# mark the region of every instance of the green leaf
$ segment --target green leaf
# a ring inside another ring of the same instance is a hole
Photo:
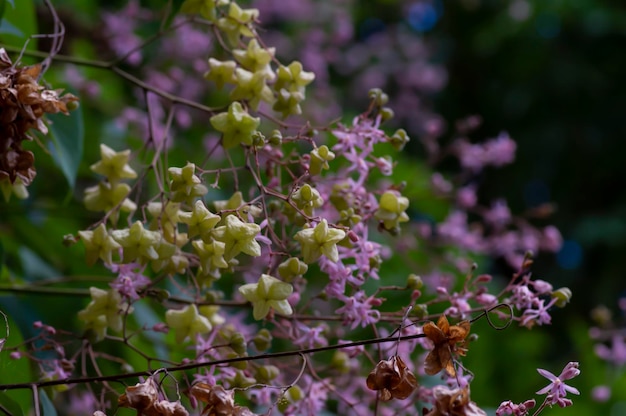
[[[8,0],[13,8],[4,8],[4,13],[2,17],[3,22],[1,27],[6,27],[10,29],[5,31],[0,31],[2,42],[9,45],[19,47],[23,47],[26,39],[30,36],[38,33],[37,26],[37,22],[35,4],[35,0],[20,0],[16,5],[14,1]],[[37,46],[37,39],[31,38],[26,49],[32,50],[36,50]]]
[[[57,416],[57,412],[52,402],[49,398],[45,391],[41,390],[40,391],[40,401],[42,416]]]
[[[0,0],[0,19],[1,19],[4,13],[6,2],[6,0]]]
[[[14,400],[7,396],[5,392],[0,392],[0,415],[15,416],[23,416],[23,412],[20,406]]]
[[[0,34],[5,34],[12,35],[18,37],[24,37],[23,33],[15,26],[11,23],[8,21],[3,19],[0,23]]]
[[[52,141],[49,146],[55,163],[60,167],[64,174],[70,187],[74,187],[79,166],[83,156],[83,150],[84,130],[82,110],[79,106],[68,116],[61,114],[57,114],[49,115],[48,118],[51,122],[49,128]]]
[[[169,15],[168,16],[164,25],[164,28],[169,28],[171,25],[175,17],[177,16],[184,1],[185,0],[173,0],[171,3],[171,10]]]

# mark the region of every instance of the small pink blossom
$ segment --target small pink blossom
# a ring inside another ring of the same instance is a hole
[[[548,394],[546,399],[549,405],[557,404],[561,407],[566,407],[572,404],[570,399],[565,399],[567,392],[578,395],[581,393],[574,387],[570,386],[563,381],[571,379],[580,374],[579,366],[579,362],[569,362],[565,367],[558,377],[546,370],[542,369],[537,369],[538,373],[550,380],[550,384],[536,392],[536,394]]]
[[[496,411],[496,416],[508,415],[519,416],[524,416],[528,415],[529,409],[535,407],[536,403],[535,399],[531,399],[519,404],[515,404],[509,400],[501,403]]]
[[[594,401],[601,402],[605,402],[609,400],[611,396],[611,388],[608,386],[604,385],[600,385],[595,387],[592,389],[591,395]]]
[[[623,335],[616,334],[612,337],[611,344],[610,348],[603,344],[596,345],[594,349],[597,356],[615,365],[615,366],[620,367],[626,364],[626,343],[625,339]]]

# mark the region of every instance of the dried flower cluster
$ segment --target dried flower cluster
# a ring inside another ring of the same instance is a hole
[[[415,389],[417,385],[417,381],[413,373],[407,369],[407,366],[399,356],[394,356],[387,360],[383,360],[378,363],[375,368],[368,376],[366,382],[369,389],[379,391],[380,400],[387,401],[393,398],[402,400],[407,398]]]
[[[22,148],[23,140],[33,140],[29,133],[31,129],[47,134],[48,130],[42,118],[46,113],[53,114],[61,112],[67,115],[71,105],[79,99],[70,93],[62,95],[60,90],[50,90],[38,83],[42,68],[40,64],[21,67],[16,65],[12,62],[5,49],[1,47],[0,52],[0,185],[7,200],[13,190],[19,197],[26,197],[25,187],[31,183],[36,175],[33,153]]]
[[[126,392],[119,397],[118,402],[118,406],[136,409],[138,416],[188,416],[189,414],[179,401],[173,402],[166,400],[159,400],[159,396],[157,386],[154,379],[150,378],[143,383],[138,383],[134,386],[126,388]]]
[[[216,385],[212,386],[205,383],[198,383],[191,387],[190,394],[198,400],[207,404],[202,412],[202,416],[255,416],[247,407],[235,405],[232,391],[226,391],[222,386]]]

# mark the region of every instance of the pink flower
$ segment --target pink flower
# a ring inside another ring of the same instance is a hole
[[[574,378],[580,374],[579,366],[579,362],[569,362],[565,367],[558,377],[546,370],[542,369],[536,369],[540,374],[548,379],[551,382],[547,386],[536,392],[536,394],[548,394],[547,399],[546,398],[548,405],[557,404],[561,407],[565,407],[572,404],[571,400],[565,398],[567,392],[578,395],[581,393],[577,389],[564,383],[564,381]]]
[[[611,388],[608,386],[604,385],[600,385],[595,387],[592,389],[591,395],[594,401],[601,402],[605,402],[609,400],[611,396]]]
[[[359,291],[350,297],[345,297],[341,300],[345,302],[344,306],[337,309],[335,312],[342,315],[346,324],[349,323],[352,330],[358,326],[364,327],[377,322],[380,318],[380,311],[371,308],[377,305],[381,300],[371,297],[366,297],[365,292]]]
[[[621,335],[614,335],[612,339],[611,348],[608,347],[602,344],[595,345],[595,352],[597,356],[616,365],[616,366],[620,367],[626,364],[626,343],[624,337]]]
[[[523,416],[529,415],[528,414],[529,409],[535,407],[536,403],[534,399],[531,399],[519,404],[515,404],[509,400],[501,403],[496,411],[496,416],[506,415]]]

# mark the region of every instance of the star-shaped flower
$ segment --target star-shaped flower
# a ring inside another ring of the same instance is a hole
[[[192,238],[198,235],[204,239],[208,237],[208,233],[214,228],[221,219],[220,216],[212,213],[207,209],[203,201],[197,200],[195,204],[192,212],[179,212],[178,219],[183,223],[188,224],[188,238]]]
[[[78,318],[85,322],[87,329],[93,330],[96,336],[96,341],[104,339],[108,326],[115,331],[121,331],[123,326],[123,311],[132,312],[132,310],[122,299],[119,293],[115,290],[105,290],[94,287],[90,287],[90,292],[92,300],[85,309],[78,312]]]
[[[293,291],[293,287],[289,284],[269,275],[262,274],[257,283],[245,284],[239,288],[239,292],[243,295],[245,299],[252,303],[254,319],[260,320],[266,317],[271,307],[280,314],[289,316],[293,313],[291,306],[287,300]]]
[[[218,131],[222,132],[222,142],[225,149],[232,148],[240,144],[252,145],[253,135],[260,123],[260,118],[251,116],[245,111],[240,103],[236,101],[229,106],[228,112],[223,112],[211,117],[210,120],[211,125]]]
[[[165,207],[162,202],[152,201],[147,206],[147,210],[153,219],[150,225],[150,229],[161,229],[166,240],[172,243],[176,242],[177,224],[179,221],[180,207],[180,203],[169,201],[165,202]]]
[[[97,228],[92,231],[79,231],[78,233],[85,246],[86,256],[86,261],[88,265],[94,265],[99,257],[105,264],[112,264],[112,253],[121,248],[120,244],[116,242],[106,229],[105,225],[101,223]]]
[[[161,234],[156,231],[145,230],[141,221],[136,221],[129,229],[115,230],[112,234],[113,238],[124,248],[124,262],[132,262],[139,258],[146,260],[155,260],[160,258],[157,249],[161,240]]]
[[[206,194],[209,190],[202,183],[201,179],[195,174],[196,165],[189,162],[183,168],[173,167],[169,168],[168,171],[170,175],[170,187],[171,195],[170,199],[174,202],[181,202],[185,201],[189,202],[195,198]]]
[[[235,74],[235,70],[237,66],[236,62],[231,60],[227,61],[221,61],[211,58],[208,61],[210,69],[204,75],[205,79],[213,81],[219,90],[226,84],[234,84],[236,81]]]
[[[423,327],[423,332],[429,340],[433,342],[434,346],[433,350],[427,355],[425,362],[425,372],[430,375],[434,375],[444,369],[450,377],[454,377],[456,373],[453,362],[453,354],[465,355],[466,350],[464,346],[465,339],[469,333],[470,325],[469,321],[463,321],[456,325],[450,326],[446,317],[443,314],[439,319],[436,326],[433,322],[426,323]],[[456,345],[463,342],[463,345]]]
[[[259,244],[255,239],[260,231],[260,225],[253,223],[245,223],[234,215],[228,215],[225,220],[225,225],[215,228],[213,232],[214,239],[225,243],[224,259],[230,260],[242,252],[251,256],[257,257],[261,255],[261,248]]]
[[[133,179],[137,177],[136,173],[128,164],[130,154],[130,150],[125,150],[120,152],[116,152],[112,149],[102,143],[100,146],[101,160],[91,166],[91,170],[106,177],[112,184],[124,178]]]
[[[136,204],[127,198],[131,189],[129,185],[125,183],[121,183],[113,184],[109,182],[100,182],[99,184],[85,189],[84,202],[86,209],[93,211],[101,211],[108,212],[119,206],[120,211],[131,212],[136,209]],[[112,222],[117,222],[117,213],[111,214]]]
[[[326,220],[322,219],[316,227],[302,230],[297,233],[294,237],[301,245],[302,254],[304,262],[309,264],[314,262],[324,255],[333,262],[337,262],[339,258],[337,246],[337,243],[344,239],[346,233],[342,230],[333,228],[329,228]]]
[[[226,243],[219,241],[213,241],[210,243],[206,243],[201,240],[193,240],[192,244],[199,258],[202,270],[207,273],[219,268],[227,268],[228,264],[224,257]]]
[[[168,310],[166,313],[166,322],[169,327],[175,330],[176,333],[175,338],[177,343],[182,343],[188,336],[193,340],[197,334],[205,334],[211,331],[212,326],[208,318],[200,314],[195,304],[191,304],[180,310]]]

